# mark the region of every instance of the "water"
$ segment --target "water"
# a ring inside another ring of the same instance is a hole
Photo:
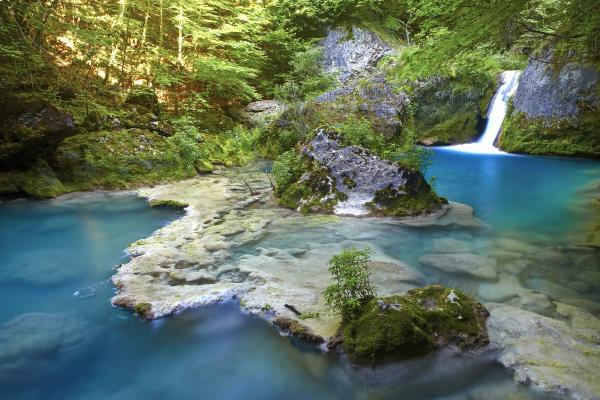
[[[363,399],[367,398],[452,399],[478,398],[482,393],[504,399],[517,394],[529,399],[541,396],[514,384],[510,373],[494,361],[494,353],[459,356],[439,353],[390,367],[373,370],[356,370],[338,355],[321,353],[318,349],[291,341],[257,318],[240,313],[238,304],[230,303],[189,311],[168,319],[148,323],[125,311],[109,306],[114,289],[109,279],[116,265],[126,260],[123,250],[129,242],[148,236],[151,232],[181,214],[173,211],[147,208],[145,202],[130,195],[111,195],[100,193],[52,201],[17,201],[0,204],[0,305],[0,325],[26,313],[41,312],[63,317],[60,321],[38,325],[35,342],[23,342],[18,334],[7,338],[0,333],[0,399],[96,399],[175,398],[262,399],[271,398],[310,399],[318,398]],[[493,228],[481,234],[466,230],[414,230],[371,219],[342,218],[332,224],[307,226],[300,230],[276,220],[260,242],[237,250],[235,256],[255,251],[255,246],[287,248],[343,241],[378,246],[390,255],[418,267],[418,256],[427,252],[432,240],[451,237],[465,242],[479,254],[487,254],[496,235],[515,235],[537,243],[566,243],[569,232],[579,226],[583,217],[575,206],[579,190],[600,176],[600,164],[592,161],[536,157],[501,157],[436,150],[430,174],[437,176],[437,188],[442,195],[473,205],[479,216]],[[453,285],[476,294],[479,282],[422,268],[429,281]],[[550,278],[560,282],[573,279],[564,270],[551,272]],[[595,293],[586,293],[586,299],[600,301]]]
[[[489,108],[488,117],[488,121],[484,132],[477,142],[446,147],[447,149],[457,151],[469,153],[488,154],[507,154],[500,151],[494,144],[499,133],[506,114],[509,100],[517,90],[520,73],[520,71],[504,71],[501,75],[501,84],[493,98]]]

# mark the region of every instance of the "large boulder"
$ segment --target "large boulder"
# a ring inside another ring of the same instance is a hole
[[[360,364],[373,365],[400,360],[424,354],[440,348],[454,347],[461,350],[476,349],[486,346],[489,342],[485,323],[489,313],[483,305],[459,290],[434,285],[423,288],[410,290],[406,295],[388,297],[381,299],[373,299],[364,305],[357,318],[346,324],[343,330],[343,347],[351,362]]]
[[[295,165],[274,164],[274,172],[281,174],[287,168],[290,175],[285,185],[279,184],[277,191],[282,205],[305,212],[333,212],[343,215],[373,215],[402,217],[429,213],[439,209],[447,201],[436,195],[424,178],[420,171],[382,159],[357,146],[349,146],[343,147],[340,143],[341,139],[335,132],[319,129],[314,138],[292,157]]]
[[[337,74],[340,81],[345,82],[352,78],[359,76],[374,69],[379,61],[385,56],[393,53],[394,51],[390,44],[383,41],[373,32],[354,27],[349,32],[338,28],[329,30],[325,39],[321,42],[324,52],[324,66],[325,70],[331,73]]]
[[[267,128],[281,116],[285,109],[285,105],[276,100],[262,100],[260,101],[252,102],[240,109],[233,109],[229,111],[242,122],[252,127]]]
[[[44,102],[33,102],[23,105],[17,114],[5,117],[3,133],[0,137],[0,170],[9,170],[19,168],[25,168],[39,158],[51,154],[63,139],[76,133],[73,117],[51,103]]]
[[[532,59],[520,77],[519,86],[514,96],[512,106],[505,121],[502,134],[499,142],[502,149],[513,152],[540,154],[576,155],[600,157],[600,75],[597,65],[588,65],[571,62],[560,59],[556,60],[551,51],[537,59]]]
[[[337,122],[342,123],[350,117],[368,120],[376,131],[382,133],[386,138],[390,139],[398,136],[401,132],[406,123],[409,100],[408,96],[400,90],[399,86],[388,81],[382,76],[374,75],[365,80],[349,82],[318,97],[314,103],[310,106],[309,111],[318,123],[325,122],[329,124]]]

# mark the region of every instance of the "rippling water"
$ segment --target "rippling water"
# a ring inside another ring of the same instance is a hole
[[[17,321],[0,328],[0,399],[199,399],[279,398],[296,399],[335,398],[354,399],[373,398],[434,399],[492,398],[503,399],[515,394],[537,398],[536,394],[513,384],[511,374],[494,361],[494,354],[459,356],[442,353],[375,370],[355,370],[339,357],[287,339],[259,319],[240,313],[237,304],[222,304],[191,311],[161,321],[145,322],[128,312],[109,306],[114,289],[109,279],[116,265],[125,260],[123,248],[180,215],[174,211],[147,208],[145,202],[131,195],[98,193],[51,201],[16,201],[0,204],[0,325],[17,317]],[[275,222],[261,242],[237,250],[235,256],[255,251],[255,246],[285,248],[344,240],[380,246],[388,254],[418,267],[418,257],[427,252],[432,240],[451,237],[468,244],[479,255],[492,251],[490,244],[498,235],[525,238],[539,245],[566,244],[568,234],[582,223],[583,213],[577,208],[579,192],[600,176],[600,164],[592,161],[512,156],[479,156],[438,150],[429,174],[437,177],[437,190],[446,197],[474,206],[478,215],[493,228],[483,234],[464,230],[414,230],[370,220],[341,219],[331,224],[292,230],[289,225]],[[476,294],[479,282],[422,268],[428,281],[455,285]],[[18,328],[31,329],[19,316],[30,313],[46,313],[29,316],[36,328],[35,340],[24,341]],[[569,278],[568,271],[541,271],[537,274],[560,283]],[[592,291],[580,295],[591,301],[600,301]]]

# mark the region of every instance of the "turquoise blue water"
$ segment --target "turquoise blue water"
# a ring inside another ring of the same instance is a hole
[[[240,399],[391,398],[414,399],[471,399],[484,392],[503,399],[516,392],[526,397],[539,396],[513,384],[511,374],[495,362],[492,353],[459,356],[441,353],[377,370],[357,370],[336,354],[328,354],[281,336],[265,322],[240,312],[235,302],[186,312],[171,318],[149,323],[109,304],[114,291],[110,278],[118,264],[126,261],[124,247],[181,215],[171,210],[152,209],[133,195],[99,193],[52,201],[14,201],[0,204],[0,325],[28,313],[46,313],[63,318],[55,322],[36,316],[35,340],[25,341],[12,324],[0,327],[0,399]],[[445,196],[474,206],[478,215],[497,230],[552,237],[557,240],[581,223],[577,209],[573,207],[578,191],[600,176],[600,164],[592,161],[545,158],[480,156],[437,151],[429,174],[437,176],[437,189]],[[417,231],[345,218],[338,226],[309,228],[300,232],[280,232],[276,222],[270,233],[253,246],[298,247],[305,243],[336,240],[331,230],[353,231],[352,240],[374,242],[401,260],[415,264],[422,243],[434,237],[444,237],[449,232]],[[427,279],[468,286],[468,282],[430,273]],[[451,235],[473,241],[481,239],[458,229]],[[254,251],[252,246],[237,250],[237,254]]]

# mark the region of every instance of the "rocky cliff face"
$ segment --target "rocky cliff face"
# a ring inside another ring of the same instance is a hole
[[[362,75],[366,72],[372,71],[380,60],[386,55],[392,54],[394,51],[390,45],[379,38],[375,33],[354,27],[350,33],[340,29],[333,29],[329,31],[326,37],[321,44],[324,49],[324,67],[326,71],[333,73],[337,73],[340,81],[345,82],[352,78]]]
[[[600,74],[596,65],[584,65],[568,62],[564,64],[552,59],[552,55],[548,54],[540,60],[532,60],[523,73],[513,100],[513,105],[505,122],[500,142],[500,147],[506,151],[539,154],[578,155],[600,157]]]
[[[400,136],[405,128],[413,129],[422,143],[429,144],[452,144],[469,142],[479,134],[485,124],[485,112],[497,83],[493,79],[476,87],[467,85],[458,78],[432,77],[426,80],[412,83],[413,92],[410,96],[402,90],[401,86],[389,79],[384,68],[377,66],[384,56],[394,54],[393,46],[383,41],[374,33],[356,28],[349,33],[337,29],[331,30],[322,42],[325,58],[324,67],[327,71],[337,73],[340,83],[337,88],[320,96],[307,109],[311,127],[327,125],[331,126],[351,118],[368,120],[376,131],[383,133],[387,139],[392,140]],[[411,102],[414,116],[409,110]]]

